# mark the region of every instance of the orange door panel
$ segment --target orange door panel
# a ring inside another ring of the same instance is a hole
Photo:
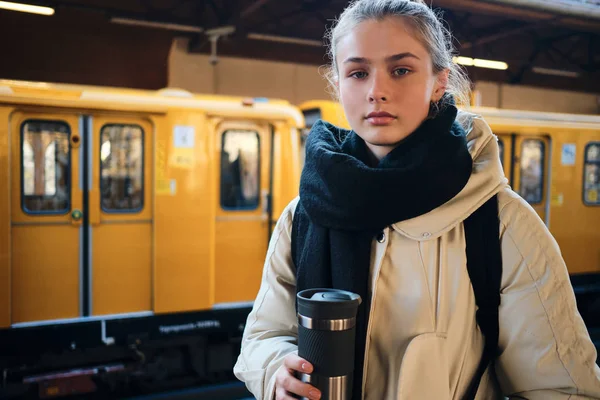
[[[95,115],[91,119],[91,135],[90,158],[91,181],[89,195],[89,213],[91,264],[91,314],[98,315],[147,311],[152,309],[151,293],[152,283],[152,173],[153,126],[145,119]]]
[[[251,301],[256,297],[260,284],[261,274],[267,250],[270,222],[271,142],[272,126],[264,123],[224,121],[216,125],[217,145],[215,157],[217,161],[217,186],[218,199],[216,205],[216,245],[214,283],[215,303]]]
[[[11,288],[11,323],[78,317],[82,313],[81,300],[80,248],[82,228],[82,197],[80,169],[81,146],[80,119],[75,114],[20,112],[12,113],[10,121],[11,160]]]

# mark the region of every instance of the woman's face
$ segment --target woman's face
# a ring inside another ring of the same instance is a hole
[[[365,142],[375,157],[381,159],[396,147],[398,143],[418,128],[428,115],[430,102],[439,100],[445,92],[448,72],[444,71],[435,75],[432,68],[432,60],[427,50],[412,34],[409,27],[402,18],[387,18],[383,20],[369,20],[361,23],[339,41],[336,59],[338,67],[338,84],[340,99],[351,127]]]

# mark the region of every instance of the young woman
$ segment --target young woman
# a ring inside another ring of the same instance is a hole
[[[343,13],[330,33],[331,78],[353,131],[345,131],[323,122],[316,123],[309,135],[299,197],[283,213],[274,232],[267,255],[261,287],[247,322],[240,354],[234,372],[258,399],[291,399],[298,395],[317,400],[321,395],[314,387],[297,379],[298,373],[311,373],[313,366],[297,356],[296,292],[307,288],[328,286],[364,294],[358,315],[353,399],[455,399],[472,398],[579,399],[600,398],[600,370],[596,364],[596,352],[577,309],[565,264],[558,246],[534,210],[508,186],[502,170],[496,138],[482,118],[456,110],[455,101],[468,99],[469,82],[452,61],[451,36],[423,0],[356,0]],[[489,200],[497,201],[502,272],[498,312],[499,334],[497,353],[476,386],[476,396],[471,392],[486,343],[476,317],[477,308],[472,284],[467,268],[465,220]],[[291,246],[292,228],[299,245]]]

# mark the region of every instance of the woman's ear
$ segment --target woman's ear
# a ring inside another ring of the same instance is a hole
[[[438,102],[442,97],[446,91],[448,86],[449,77],[450,69],[446,69],[441,71],[437,74],[436,81],[432,95],[431,101]]]

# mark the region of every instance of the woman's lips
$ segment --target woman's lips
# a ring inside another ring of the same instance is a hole
[[[373,112],[369,114],[368,114],[366,120],[371,124],[377,126],[383,126],[391,124],[391,123],[397,118],[392,115],[386,112]]]

